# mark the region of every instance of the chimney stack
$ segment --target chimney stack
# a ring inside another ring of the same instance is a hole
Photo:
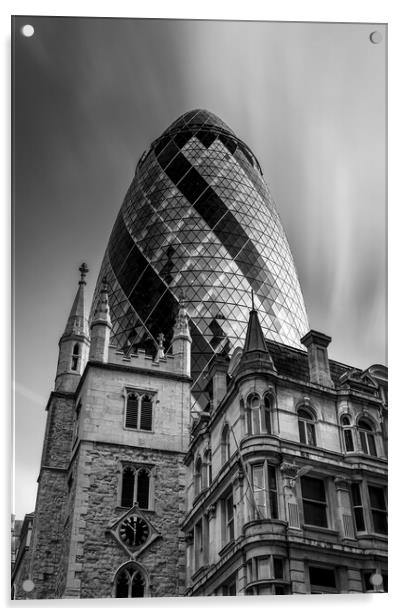
[[[308,362],[309,366],[310,382],[329,388],[334,388],[334,384],[331,378],[330,373],[329,362],[327,348],[331,341],[331,337],[311,329],[301,340],[301,343],[307,347],[308,353]]]

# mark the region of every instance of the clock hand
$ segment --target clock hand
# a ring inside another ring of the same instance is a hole
[[[130,520],[131,519],[127,520],[127,525],[134,531],[135,531],[136,521],[135,519],[133,523],[132,524]]]

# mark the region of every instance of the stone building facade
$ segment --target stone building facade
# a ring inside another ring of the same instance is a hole
[[[210,367],[211,404],[193,423],[190,446],[186,459],[188,470],[187,493],[187,514],[183,527],[187,542],[187,595],[236,595],[332,593],[386,591],[388,582],[387,553],[387,370],[378,364],[363,371],[328,360],[327,348],[331,338],[312,330],[302,340],[308,352],[265,340],[256,311],[252,309],[244,348],[236,350],[231,360],[219,355]]]

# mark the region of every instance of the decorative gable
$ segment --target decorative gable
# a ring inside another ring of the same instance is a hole
[[[378,390],[378,385],[374,378],[367,371],[362,371],[356,368],[352,368],[341,375],[339,379],[339,385],[344,386],[344,385],[348,386],[353,389],[359,391],[363,391],[367,393],[375,394]]]

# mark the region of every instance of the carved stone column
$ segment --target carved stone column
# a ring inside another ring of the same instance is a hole
[[[354,526],[352,514],[350,495],[350,482],[348,477],[344,476],[337,476],[334,481],[336,490],[337,500],[337,516],[340,535],[344,538],[351,539],[355,538]]]
[[[283,481],[283,488],[287,519],[289,526],[293,528],[300,528],[299,511],[296,490],[296,484],[298,468],[294,463],[287,461],[283,461],[280,467]]]
[[[192,573],[194,572],[194,534],[193,529],[185,533],[186,555],[186,586],[190,585]]]

